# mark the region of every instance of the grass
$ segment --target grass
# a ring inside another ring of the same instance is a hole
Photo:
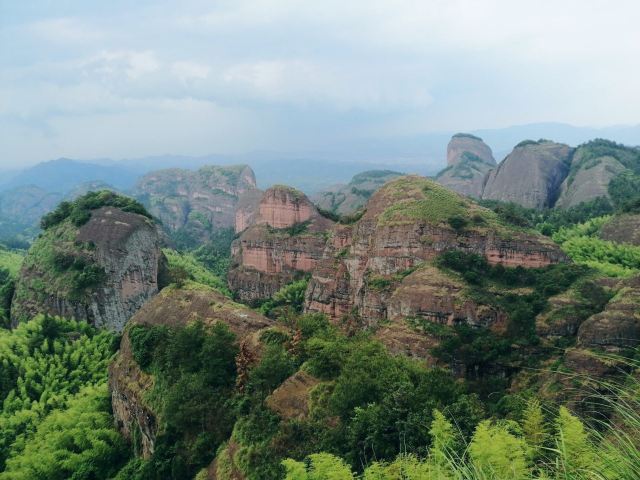
[[[20,251],[16,251],[3,248],[5,247],[0,246],[0,268],[8,271],[11,277],[15,278],[19,272],[21,266],[24,259],[24,253]]]

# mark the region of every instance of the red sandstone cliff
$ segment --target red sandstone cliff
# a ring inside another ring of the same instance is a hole
[[[462,295],[460,286],[428,266],[428,262],[446,250],[456,249],[485,256],[490,263],[511,266],[539,267],[565,261],[566,257],[553,242],[537,234],[518,231],[500,223],[493,213],[425,178],[409,176],[388,183],[371,198],[364,216],[352,226],[337,226],[333,229],[321,260],[317,263],[306,293],[306,310],[327,313],[334,321],[350,317],[367,326],[377,325],[381,321],[414,316],[449,324],[458,321],[497,327],[505,320],[500,313],[475,304]],[[452,218],[458,218],[465,226],[456,230],[450,223]]]
[[[242,301],[249,302],[268,298],[283,286],[298,278],[306,272],[311,272],[322,255],[324,249],[327,231],[332,227],[333,222],[321,216],[313,205],[303,193],[289,187],[275,186],[265,192],[257,208],[257,213],[253,218],[253,225],[247,227],[244,223],[252,220],[248,217],[237,216],[236,231],[244,231],[232,246],[232,264],[228,275],[229,287]]]

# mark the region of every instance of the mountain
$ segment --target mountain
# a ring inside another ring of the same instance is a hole
[[[290,187],[282,186],[274,186],[267,190],[262,197],[253,224],[248,226],[232,244],[232,259],[228,277],[229,289],[241,300],[248,303],[254,303],[266,300],[287,284],[300,279],[313,270],[325,247],[326,235],[334,222],[322,216],[304,193]]]
[[[119,189],[126,190],[133,186],[139,174],[128,166],[122,165],[105,165],[62,158],[41,163],[21,171],[0,187],[4,190],[29,185],[33,185],[49,192],[64,194],[71,190],[81,183],[92,181],[99,181],[110,184]]]
[[[338,184],[315,194],[311,197],[312,201],[320,208],[338,215],[349,215],[361,209],[373,193],[388,181],[402,175],[401,173],[389,170],[370,170],[355,175],[348,184]]]
[[[138,181],[134,189],[134,195],[147,207],[151,214],[158,218],[176,242],[184,246],[193,246],[205,243],[217,232],[234,228],[237,206],[244,195],[254,198],[257,190],[255,176],[252,169],[246,165],[233,166],[205,166],[195,171],[180,169],[171,169],[154,171],[147,174]]]
[[[44,230],[27,254],[17,281],[11,308],[11,319],[13,326],[28,321],[37,314],[44,313],[83,320],[96,326],[120,332],[131,315],[159,290],[159,274],[165,260],[160,250],[161,238],[155,225],[143,207],[132,199],[107,192],[87,194],[71,204],[63,204],[43,219]]]
[[[480,138],[470,134],[459,133],[453,136],[447,147],[447,167],[436,175],[436,179],[439,183],[459,193],[475,198],[481,198],[487,173],[496,167],[496,163],[491,150]]]

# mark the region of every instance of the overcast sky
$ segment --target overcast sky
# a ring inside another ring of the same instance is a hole
[[[130,157],[168,153],[190,155],[257,151],[316,151],[326,145],[377,138],[399,138],[437,131],[461,131],[546,121],[596,126],[640,123],[640,0],[440,0],[204,1],[190,0],[172,1],[0,0],[0,166],[26,164],[57,157]]]

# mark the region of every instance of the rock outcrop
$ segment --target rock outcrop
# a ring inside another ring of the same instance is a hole
[[[580,147],[576,152],[572,161],[571,171],[561,186],[561,193],[555,206],[559,208],[569,208],[584,202],[587,202],[599,197],[609,198],[608,187],[611,180],[619,174],[623,172],[625,168],[618,160],[610,156],[606,156],[586,161],[581,161],[582,153]]]
[[[127,212],[115,207],[105,206],[91,211],[89,221],[77,228],[70,218],[47,229],[35,242],[26,257],[17,282],[11,311],[12,325],[28,320],[38,313],[45,313],[84,320],[98,327],[121,331],[126,321],[150,298],[158,292],[158,277],[165,261],[161,251],[161,238],[153,221],[143,215]]]
[[[236,336],[239,343],[257,355],[260,349],[260,332],[274,325],[272,321],[243,306],[233,302],[215,290],[198,285],[197,288],[184,287],[180,289],[172,287],[167,288],[140,309],[128,325],[147,325],[184,326],[196,319],[202,321],[206,327],[219,322],[225,323]],[[111,394],[114,417],[118,430],[131,441],[134,431],[139,431],[141,435],[142,457],[147,458],[153,454],[158,430],[157,414],[147,400],[146,395],[153,385],[153,377],[142,371],[133,357],[127,328],[122,338],[119,353],[109,369],[109,386]]]
[[[289,187],[276,186],[267,190],[261,200],[255,220],[255,224],[246,229],[232,245],[232,263],[228,276],[229,287],[243,302],[252,302],[268,298],[286,284],[313,270],[324,249],[326,233],[332,226],[333,222],[320,215],[314,206],[303,193]]]
[[[481,199],[486,175],[497,166],[491,150],[480,138],[469,134],[460,133],[453,136],[447,147],[447,167],[436,176],[436,180],[441,184],[461,194]]]
[[[538,267],[566,261],[566,257],[553,242],[537,234],[518,231],[500,223],[494,213],[430,180],[421,177],[409,176],[389,182],[372,197],[362,218],[352,225],[338,225],[332,231],[321,260],[317,264],[306,293],[306,311],[324,312],[333,319],[353,319],[371,327],[383,320],[418,317],[446,324],[462,321],[478,325],[499,325],[503,319],[500,313],[475,304],[460,294],[460,284],[424,265],[446,250],[455,249],[485,256],[490,263],[511,266]]]
[[[196,171],[177,169],[159,170],[145,175],[137,184],[135,191],[137,197],[147,208],[151,214],[160,219],[163,225],[174,238],[179,238],[184,243],[193,245],[206,242],[215,231],[233,228],[236,223],[236,215],[239,204],[249,205],[258,192],[253,171],[246,164],[236,166],[205,166]],[[245,202],[243,196],[248,196]]]
[[[387,182],[402,175],[401,173],[396,172],[389,170],[372,170],[355,175],[347,185],[339,184],[333,186],[312,196],[312,201],[321,209],[340,215],[350,215],[362,209],[372,194]]]
[[[503,161],[497,168],[488,174],[482,195],[482,199],[497,200],[507,202],[513,202],[529,208],[550,208],[555,204],[562,183],[569,172],[572,150],[568,145],[542,140],[537,142],[529,141],[521,142]]]
[[[600,236],[602,239],[619,243],[625,243],[633,245],[640,246],[640,214],[623,214],[615,216],[602,227],[600,232]]]

